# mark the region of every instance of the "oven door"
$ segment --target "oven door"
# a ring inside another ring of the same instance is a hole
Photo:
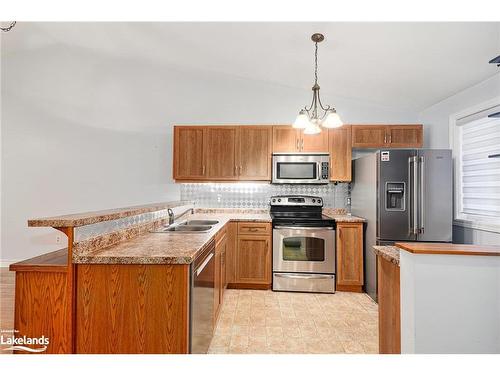
[[[316,273],[335,273],[335,230],[331,227],[286,227],[276,226],[273,230],[273,272],[293,272]]]

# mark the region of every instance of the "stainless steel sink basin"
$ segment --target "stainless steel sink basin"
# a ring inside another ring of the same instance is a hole
[[[197,226],[202,225],[200,226],[207,225],[211,225],[209,226],[215,225],[219,223],[219,221],[215,220],[189,220],[187,221],[180,224],[180,225],[184,226],[193,225]]]
[[[202,233],[210,231],[213,227],[209,225],[188,225],[185,223],[181,223],[181,224],[163,228],[151,231],[153,233],[160,233],[181,232]]]
[[[174,226],[166,229],[165,231],[172,232],[205,232],[209,231],[212,227],[213,226],[203,225],[195,225],[181,224],[183,225]]]

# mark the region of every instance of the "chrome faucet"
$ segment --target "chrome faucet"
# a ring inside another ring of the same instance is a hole
[[[172,225],[173,224],[175,219],[174,214],[171,208],[168,208],[167,210],[169,218],[169,225]]]
[[[175,217],[172,209],[170,208],[167,209],[167,210],[169,217],[169,225],[175,224],[174,223]],[[189,212],[192,214],[194,214],[194,208],[190,208],[186,210],[185,211],[178,215],[178,217],[180,217],[184,215],[188,212]]]

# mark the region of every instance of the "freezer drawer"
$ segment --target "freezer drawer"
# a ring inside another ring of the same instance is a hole
[[[335,293],[335,275],[331,274],[312,274],[290,273],[273,273],[273,290],[278,291],[290,291],[307,292],[330,293]]]

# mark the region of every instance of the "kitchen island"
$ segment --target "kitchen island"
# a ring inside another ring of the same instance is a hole
[[[397,243],[393,246],[373,246],[378,259],[379,344],[380,353],[500,353],[500,246],[465,245],[441,243]]]
[[[197,209],[192,213],[192,202],[167,202],[164,203],[87,213],[29,220],[29,226],[51,226],[68,235],[68,246],[60,251],[11,265],[11,270],[16,271],[16,294],[15,327],[20,335],[45,335],[51,338],[46,353],[187,353],[192,352],[193,264],[201,263],[199,270],[206,264],[197,259],[213,246],[213,260],[209,264],[212,279],[203,281],[213,290],[210,302],[205,301],[213,313],[213,326],[216,322],[226,287],[260,289],[269,289],[271,285],[271,219],[268,210],[222,209]],[[208,232],[192,233],[167,232],[161,233],[150,233],[168,224],[168,208],[173,210],[177,220],[213,220],[217,221]],[[333,210],[328,213],[334,216],[336,221],[349,223],[353,221],[362,223],[363,219],[354,217]]]

